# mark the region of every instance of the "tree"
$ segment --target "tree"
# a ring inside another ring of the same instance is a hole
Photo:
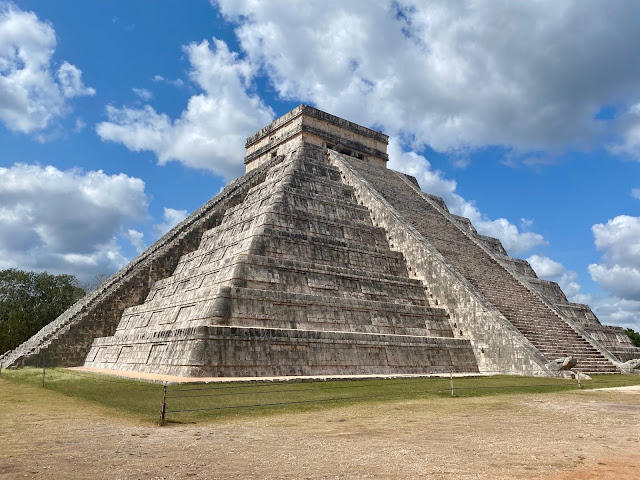
[[[72,275],[52,275],[46,272],[27,272],[14,269],[0,270],[0,354],[15,348],[57,317],[85,294],[84,290],[79,286],[76,278]]]
[[[80,284],[81,288],[87,293],[91,292],[95,290],[104,282],[110,277],[107,274],[103,273],[96,275],[90,280],[84,283]]]
[[[635,346],[640,347],[640,333],[636,332],[632,329],[631,328],[627,328],[626,327],[625,332],[630,338],[632,342]]]

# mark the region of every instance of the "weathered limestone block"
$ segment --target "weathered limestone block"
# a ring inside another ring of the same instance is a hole
[[[130,338],[128,344],[113,345],[109,338],[96,340],[87,360],[88,367],[128,370],[190,376],[250,376],[421,373],[426,371],[437,373],[473,371],[475,359],[467,341],[449,338],[359,334],[347,332],[325,332],[290,329],[274,329],[217,326],[201,327],[163,338]]]
[[[468,218],[452,214],[451,216],[461,224],[468,232],[473,234],[477,234],[477,231]],[[416,180],[415,184],[417,188],[420,188]]]
[[[535,272],[531,266],[528,261],[517,258],[511,257],[505,255],[495,254],[496,258],[502,263],[505,264],[518,275],[521,275],[527,278],[538,278]]]
[[[500,255],[507,255],[507,253],[499,239],[475,233],[475,237],[480,241],[495,254]]]
[[[618,368],[621,373],[630,374],[640,374],[640,358],[638,358],[627,361],[624,363],[618,365]]]
[[[526,278],[529,284],[552,304],[560,304],[567,303],[566,297],[557,282],[536,278]]]
[[[557,372],[564,370],[569,370],[578,365],[577,360],[571,356],[555,359],[547,364],[547,368],[552,371]]]
[[[586,328],[594,328],[598,329],[602,326],[597,318],[588,305],[576,303],[562,302],[555,306],[565,315],[570,318],[575,322]]]
[[[308,144],[323,148],[328,146],[348,155],[353,155],[359,158],[366,158],[381,165],[385,165],[388,159],[386,148],[389,138],[381,132],[377,132],[305,105],[300,105],[290,112],[276,120],[247,139],[245,163],[248,171],[260,165],[276,154],[282,154],[296,144]]]

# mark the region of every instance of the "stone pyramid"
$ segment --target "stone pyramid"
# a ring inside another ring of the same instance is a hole
[[[2,364],[61,364],[195,376],[238,376],[380,374],[493,371],[544,374],[548,361],[572,354],[578,361],[578,368],[586,372],[615,372],[618,363],[640,355],[621,328],[602,326],[587,305],[569,303],[557,284],[539,279],[526,261],[508,257],[498,240],[479,235],[467,219],[450,214],[442,199],[421,192],[414,178],[386,169],[388,137],[303,104],[247,139],[246,173],[101,286],[19,348],[0,357]]]

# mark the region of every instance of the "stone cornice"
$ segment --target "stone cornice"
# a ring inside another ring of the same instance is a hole
[[[381,132],[372,130],[357,124],[306,105],[300,105],[274,121],[254,134],[247,138],[245,147],[250,146],[292,120],[302,115],[306,115],[340,127],[351,131],[360,135],[368,137],[384,143],[388,144],[388,136]]]

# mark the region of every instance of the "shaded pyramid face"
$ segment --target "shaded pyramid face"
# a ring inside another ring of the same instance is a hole
[[[468,286],[468,291],[487,302],[496,315],[484,325],[466,321],[460,307],[461,298],[448,299],[442,293],[438,295],[456,320],[454,328],[460,325],[460,333],[466,332],[474,336],[482,336],[483,332],[497,327],[502,319],[512,332],[490,334],[483,339],[475,338],[476,351],[479,341],[487,346],[486,350],[493,350],[503,342],[503,348],[510,348],[508,344],[529,344],[534,347],[543,365],[550,360],[571,356],[578,361],[578,368],[588,372],[611,373],[616,371],[614,364],[593,345],[560,314],[559,305],[570,305],[557,285],[538,279],[528,263],[520,261],[521,272],[513,271],[510,263],[519,263],[507,256],[499,241],[477,234],[470,224],[450,214],[441,199],[424,194],[403,175],[358,159],[339,156],[332,152],[331,157],[338,163],[350,169],[373,191],[379,194],[404,221],[410,224],[422,241],[436,251],[444,263],[452,268]],[[442,280],[430,283],[431,288],[443,287]],[[453,282],[443,282],[447,287]],[[412,248],[409,243],[404,248]],[[497,368],[504,368],[504,363]]]
[[[357,203],[352,187],[343,184],[336,168],[329,165],[324,151],[308,145],[290,153],[269,169],[263,182],[251,188],[242,202],[226,211],[220,225],[204,233],[199,248],[181,258],[172,276],[154,283],[144,304],[126,308],[114,336],[97,339],[87,357],[87,366],[189,375],[236,376],[400,373],[477,371],[476,361],[468,340],[455,339],[445,310],[430,306],[421,281],[410,278],[402,253],[391,251],[385,230],[372,224],[369,210]]]

